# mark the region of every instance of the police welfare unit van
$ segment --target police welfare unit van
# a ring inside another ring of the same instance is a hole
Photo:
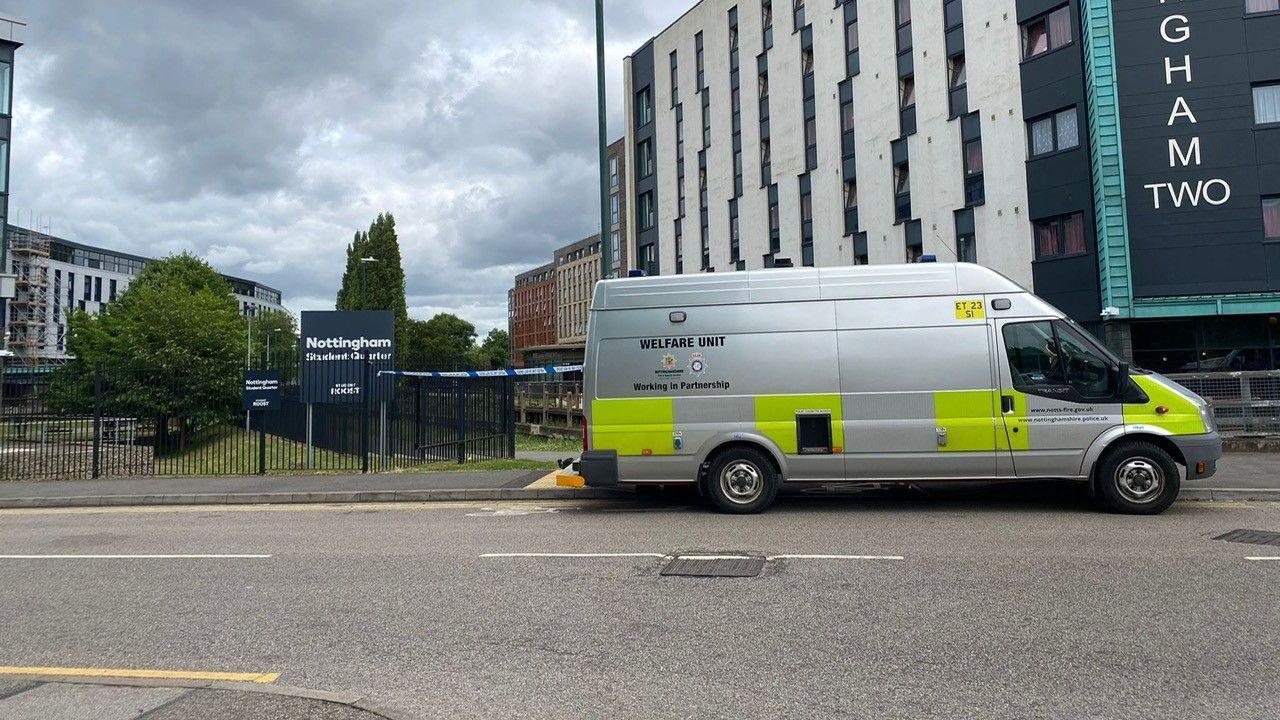
[[[700,490],[725,512],[758,512],[772,503],[781,483],[1057,478],[1088,481],[1113,510],[1158,514],[1177,498],[1180,463],[1189,479],[1211,476],[1222,447],[1207,402],[1164,377],[1127,367],[1059,311],[1002,275],[980,265],[930,264],[774,270],[603,280],[595,288],[584,367],[585,450],[576,467],[588,485],[699,483]]]

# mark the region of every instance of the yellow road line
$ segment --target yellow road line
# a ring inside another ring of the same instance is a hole
[[[125,669],[23,666],[0,666],[0,675],[37,676],[53,676],[146,679],[247,682],[264,684],[276,681],[279,677],[279,673],[241,673],[161,670],[147,669]]]

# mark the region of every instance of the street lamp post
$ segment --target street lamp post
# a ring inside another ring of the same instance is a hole
[[[270,350],[271,340],[272,334],[281,332],[283,328],[275,328],[266,334],[266,357],[264,367],[269,369],[271,357]]]
[[[366,269],[369,264],[378,262],[377,258],[371,257],[362,257],[360,260],[360,309],[369,309],[366,296]]]
[[[605,83],[604,9],[603,0],[595,0],[595,11],[597,63],[598,137],[600,188],[600,217],[601,277],[608,277],[610,270],[610,261],[612,252],[609,219],[609,191],[608,182],[606,94]]]

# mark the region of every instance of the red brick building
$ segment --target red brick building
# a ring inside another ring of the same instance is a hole
[[[511,356],[515,366],[525,365],[525,352],[531,349],[556,345],[556,324],[557,316],[555,263],[549,263],[515,276],[515,286],[509,291],[509,332],[511,340]]]

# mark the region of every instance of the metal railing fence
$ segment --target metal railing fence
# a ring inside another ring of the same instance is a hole
[[[1225,436],[1233,437],[1273,435],[1280,434],[1280,370],[1207,373],[1188,373],[1168,374],[1169,378],[1210,401],[1219,430]]]

